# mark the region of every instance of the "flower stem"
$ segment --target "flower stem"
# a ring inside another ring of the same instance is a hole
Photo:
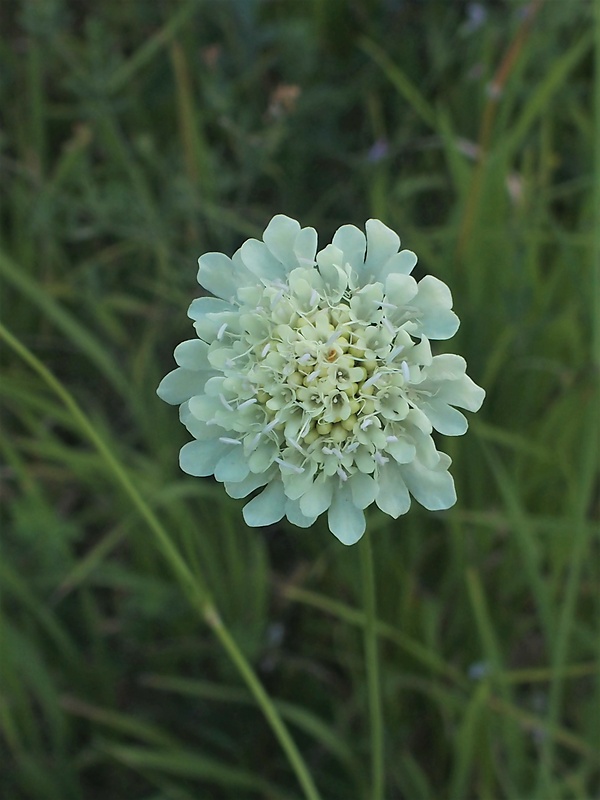
[[[320,800],[320,796],[301,754],[273,702],[265,690],[257,675],[221,619],[209,593],[200,577],[192,572],[173,542],[167,531],[136,487],[125,469],[96,430],[93,424],[66,388],[24,344],[17,339],[0,323],[0,336],[38,375],[59,397],[106,464],[113,476],[155,535],[159,547],[189,599],[191,604],[214,632],[252,694],[284,752],[303,790],[306,800]]]
[[[378,639],[376,627],[376,610],[375,581],[372,548],[368,528],[360,545],[363,597],[365,616],[364,639],[368,691],[371,737],[371,779],[372,787],[370,800],[383,800],[384,794],[384,735],[381,696]]]

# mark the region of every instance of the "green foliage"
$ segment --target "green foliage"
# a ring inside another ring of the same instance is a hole
[[[2,800],[170,800],[301,797],[288,753],[281,749],[210,610],[215,608],[266,688],[325,799],[369,798],[368,690],[361,632],[365,624],[357,550],[343,548],[322,526],[305,532],[281,525],[261,532],[244,530],[240,507],[215,484],[182,475],[175,460],[186,433],[153,391],[172,363],[172,346],[193,333],[184,311],[196,294],[195,260],[203,251],[232,251],[281,211],[317,228],[325,241],[339,225],[378,216],[418,253],[423,268],[451,285],[462,326],[451,348],[467,357],[471,376],[488,390],[486,404],[464,440],[443,442],[453,457],[459,504],[449,512],[431,514],[416,508],[395,522],[374,511],[369,520],[375,558],[385,733],[386,797],[415,800],[591,800],[600,782],[600,651],[598,645],[598,385],[600,212],[600,81],[593,81],[593,55],[600,63],[600,17],[592,2],[446,2],[442,0],[240,0],[77,3],[26,0],[1,10],[0,95],[5,124],[0,134],[0,276],[2,280],[2,404],[0,741]]]

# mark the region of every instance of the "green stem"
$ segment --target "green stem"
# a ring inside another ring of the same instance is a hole
[[[31,351],[17,339],[0,322],[0,337],[31,367],[62,401],[89,440],[93,444],[115,478],[155,535],[160,548],[194,608],[214,632],[248,687],[281,746],[303,790],[306,800],[320,800],[320,796],[304,761],[278,711],[262,685],[258,677],[223,622],[206,587],[192,572],[172,541],[167,531],[137,489],[125,470],[95,429],[92,422],[81,409],[71,394]]]
[[[364,641],[369,703],[371,738],[371,776],[372,788],[370,800],[384,800],[384,744],[378,642],[376,610],[374,564],[370,537],[368,528],[360,545],[363,597],[365,616]]]

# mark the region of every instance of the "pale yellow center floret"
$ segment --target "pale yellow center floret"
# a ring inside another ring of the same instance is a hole
[[[360,343],[369,341],[378,326],[361,324],[351,318],[349,306],[343,303],[332,308],[320,309],[293,319],[287,324],[274,325],[269,343],[261,347],[258,361],[269,366],[277,364],[280,382],[266,386],[257,393],[256,398],[263,407],[269,421],[276,421],[284,390],[293,391],[293,407],[302,411],[304,419],[297,442],[307,446],[321,438],[341,447],[361,429],[365,430],[373,422],[367,420],[377,414],[377,406],[373,397],[381,377],[378,370],[385,366],[383,360],[372,357]],[[388,365],[384,372],[397,372]],[[276,423],[277,429],[284,425]]]

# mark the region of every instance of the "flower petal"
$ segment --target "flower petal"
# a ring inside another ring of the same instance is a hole
[[[459,436],[464,434],[468,428],[468,422],[465,416],[459,411],[446,403],[439,401],[436,397],[430,401],[422,403],[421,408],[426,414],[430,420],[433,426],[439,433],[449,436]]]
[[[379,492],[375,502],[380,509],[394,518],[399,516],[408,512],[411,503],[409,493],[402,477],[399,466],[392,461],[380,467],[378,480],[379,486]]]
[[[240,445],[233,445],[229,444],[229,451],[220,458],[215,467],[214,474],[217,481],[224,482],[239,482],[245,479],[251,471],[246,460],[241,456],[240,449]]]
[[[348,480],[352,495],[353,502],[358,509],[363,509],[372,504],[379,492],[379,485],[372,476],[361,472],[355,472]]]
[[[366,247],[366,238],[364,233],[356,227],[352,225],[344,225],[337,230],[331,243],[342,252],[342,262],[340,266],[344,267],[347,263],[359,274],[363,270]]]
[[[291,269],[299,266],[294,250],[295,241],[301,229],[300,224],[295,220],[282,214],[278,214],[272,218],[263,234],[263,239],[269,250],[280,263],[287,266],[286,274]]]
[[[178,405],[189,400],[193,396],[203,393],[206,380],[215,373],[195,370],[193,371],[181,368],[177,368],[166,375],[161,381],[156,391],[158,396],[164,401],[173,405]]]
[[[243,516],[246,523],[251,527],[260,527],[273,524],[281,520],[284,516],[287,499],[285,495],[283,485],[280,480],[276,480],[267,485],[265,489],[258,496],[254,498],[247,504],[243,507]]]
[[[237,499],[243,498],[258,488],[266,485],[272,478],[274,474],[274,470],[269,470],[264,473],[249,473],[246,478],[240,481],[225,481],[224,484],[227,494],[231,497]]]
[[[332,502],[328,512],[328,523],[330,531],[345,545],[355,544],[363,535],[366,527],[364,512],[356,507],[353,501],[351,489],[346,482],[334,488]]]
[[[213,371],[207,357],[209,347],[207,343],[199,339],[195,339],[182,342],[175,348],[174,355],[175,360],[178,365],[188,370],[197,371]]]
[[[315,257],[318,241],[317,231],[311,227],[307,227],[300,230],[294,241],[293,250],[297,260],[301,267],[313,267],[315,263]]]
[[[251,285],[255,280],[252,275],[239,264],[222,253],[211,252],[203,255],[198,259],[198,272],[197,277],[198,283],[217,297],[229,301],[235,298],[237,290],[240,286]]]
[[[316,521],[317,515],[307,516],[302,513],[298,500],[293,500],[287,499],[285,510],[285,515],[290,522],[295,525],[302,528],[309,528]]]
[[[299,500],[300,508],[303,514],[307,516],[318,516],[329,508],[332,498],[334,486],[334,480],[327,478],[319,478],[313,482],[312,486],[307,491]]]
[[[278,260],[264,243],[256,239],[249,239],[244,243],[240,249],[241,258],[249,271],[255,276],[264,282],[281,281],[285,279],[288,271],[284,265]]]
[[[418,260],[416,254],[409,250],[405,249],[391,256],[385,264],[381,266],[377,274],[377,280],[383,282],[392,274],[404,274],[409,275],[412,271]]]
[[[188,474],[198,477],[206,477],[212,475],[215,467],[218,461],[231,446],[219,441],[199,441],[195,440],[184,445],[180,452],[179,463],[182,470]]]
[[[219,298],[204,296],[193,300],[188,309],[188,315],[191,319],[196,320],[205,315],[210,314],[235,311],[235,306],[228,302]]]
[[[374,276],[376,281],[381,279],[379,274],[381,269],[389,260],[394,255],[398,253],[400,242],[399,236],[382,222],[376,219],[369,219],[366,223],[367,253],[364,268],[364,273],[365,277]]]
[[[403,478],[410,492],[416,500],[428,510],[438,510],[450,508],[456,501],[456,493],[453,479],[447,469],[451,460],[442,452],[438,466],[433,469],[428,469],[417,460],[408,465],[399,466]],[[443,460],[441,456],[445,456]]]
[[[414,333],[418,335],[425,335],[430,339],[443,340],[451,338],[456,332],[460,323],[458,317],[452,310],[452,295],[447,285],[433,276],[427,275],[419,282],[417,295],[412,301],[412,305],[419,309],[420,313],[418,325]]]

